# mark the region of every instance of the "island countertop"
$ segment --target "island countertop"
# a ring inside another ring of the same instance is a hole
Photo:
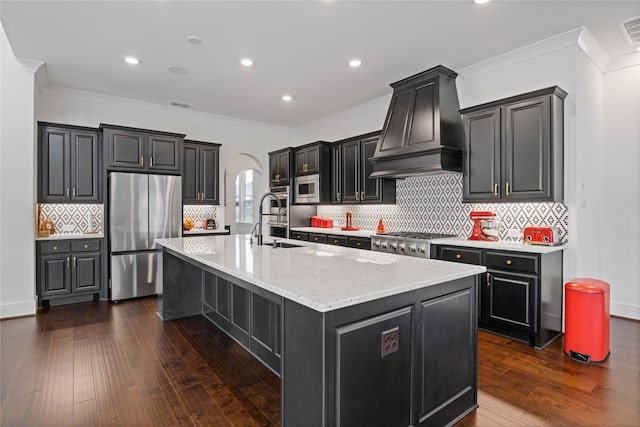
[[[357,249],[283,239],[278,240],[301,246],[290,248],[277,248],[267,245],[250,244],[249,235],[232,235],[227,236],[156,239],[157,244],[176,253],[289,299],[320,312],[326,312],[393,295],[486,272],[486,267],[361,250]]]

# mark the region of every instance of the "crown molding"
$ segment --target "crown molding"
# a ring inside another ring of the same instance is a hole
[[[294,131],[290,128],[225,116],[212,114],[198,111],[181,109],[174,107],[126,98],[107,95],[91,92],[78,90],[57,86],[48,85],[41,93],[47,96],[62,98],[76,101],[99,104],[166,115],[188,119],[202,121],[209,123],[213,120],[223,123],[230,126],[250,128],[263,131],[266,130],[278,132],[292,136]]]
[[[640,66],[640,52],[635,52],[630,54],[620,56],[612,58],[607,67],[605,72],[609,72],[631,67]]]
[[[23,67],[24,71],[34,74],[37,72],[40,67],[44,65],[44,62],[40,61],[23,58],[15,57],[16,61],[17,62]]]
[[[603,73],[607,68],[610,58],[599,43],[586,27],[579,27],[577,28],[497,56],[459,70],[458,73],[464,80],[471,79],[486,74],[554,52],[566,48],[576,46],[582,50],[594,63]]]

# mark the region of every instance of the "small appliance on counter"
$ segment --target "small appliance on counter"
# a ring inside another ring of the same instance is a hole
[[[376,230],[376,231],[378,234],[382,234],[386,233],[386,230],[383,223],[383,221],[380,217]]]
[[[333,220],[331,219],[315,215],[311,217],[311,227],[326,228],[332,228],[333,226]]]
[[[353,227],[352,220],[353,220],[353,216],[352,212],[347,212],[346,215],[346,226],[341,228],[341,230],[346,231],[356,231],[360,229],[356,227]]]
[[[497,241],[499,232],[498,225],[496,218],[496,214],[490,211],[472,211],[470,214],[470,219],[474,222],[471,236],[467,240],[493,241]]]
[[[523,242],[526,244],[531,244],[553,246],[562,244],[560,237],[560,232],[558,228],[552,227],[537,227],[526,227],[523,232]]]
[[[203,229],[208,230],[214,230],[217,228],[215,219],[205,219],[203,222]]]

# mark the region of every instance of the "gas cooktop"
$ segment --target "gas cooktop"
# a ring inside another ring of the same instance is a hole
[[[378,234],[378,236],[383,237],[387,236],[392,237],[406,238],[415,239],[427,240],[432,239],[452,237],[455,237],[455,235],[447,234],[436,233],[432,233],[426,232],[428,233],[405,231],[397,231],[399,232],[394,232]]]

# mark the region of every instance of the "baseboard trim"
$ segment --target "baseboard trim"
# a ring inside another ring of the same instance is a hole
[[[640,305],[628,304],[619,302],[611,301],[610,308],[610,313],[615,316],[635,320],[640,320]]]
[[[35,299],[32,301],[27,301],[15,303],[5,304],[0,304],[0,319],[8,319],[21,317],[32,316],[36,314],[36,310],[37,304]]]

